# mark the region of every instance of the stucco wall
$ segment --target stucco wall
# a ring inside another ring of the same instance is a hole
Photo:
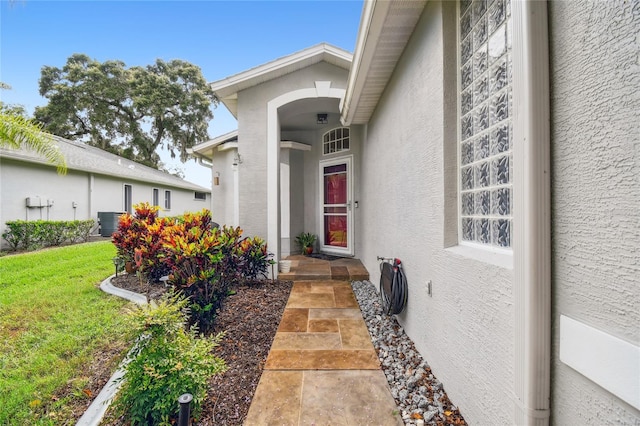
[[[305,230],[304,218],[304,203],[300,201],[304,199],[304,173],[305,173],[303,160],[305,152],[292,150],[290,153],[290,194],[291,198],[290,209],[290,229],[289,252],[297,254],[301,251],[295,241],[295,237]]]
[[[443,385],[453,403],[459,407],[469,424],[512,424],[514,317],[512,287],[512,268],[496,266],[492,254],[484,249],[457,247],[456,227],[451,225],[451,199],[455,201],[456,179],[456,133],[451,124],[451,114],[455,114],[455,2],[429,2],[368,125],[362,147],[359,220],[360,226],[357,255],[369,270],[372,282],[379,281],[379,267],[375,256],[398,257],[403,261],[409,287],[408,310],[398,318]],[[433,282],[433,297],[427,294],[427,281]],[[443,6],[446,24],[443,28]]]
[[[215,151],[212,162],[212,190],[211,194],[212,198],[212,216],[213,220],[221,225],[239,225],[235,222],[234,213],[235,215],[234,193],[236,184],[234,175],[237,173],[238,166],[233,166],[235,149],[231,149],[224,151]],[[217,173],[219,173],[219,185],[214,185],[213,183]]]
[[[153,203],[153,189],[157,188],[159,193],[160,216],[174,216],[181,215],[187,212],[195,212],[210,207],[210,197],[208,193],[206,200],[195,200],[193,190],[182,189],[132,180],[123,180],[112,177],[94,174],[92,194],[92,217],[97,218],[97,212],[104,211],[124,211],[124,184],[131,185],[132,189],[132,205],[144,202]],[[171,191],[171,209],[165,209],[165,191]]]
[[[640,113],[640,3],[632,1],[549,2],[550,48],[551,52],[552,168],[553,324],[552,373],[552,424],[570,424],[593,425],[616,424],[640,424],[640,413],[574,370],[559,361],[559,319],[562,314],[640,346],[640,132],[638,128]]]
[[[86,174],[70,170],[66,176],[57,175],[52,168],[1,158],[0,163],[0,204],[2,229],[0,233],[4,230],[4,222],[14,220],[63,220],[86,219],[90,215],[88,199],[88,183]],[[43,200],[53,200],[53,206],[46,208],[26,208],[25,203],[26,197],[34,197],[38,196]],[[72,205],[74,201],[78,204],[74,215],[74,209]]]
[[[161,215],[180,215],[188,211],[197,211],[210,206],[210,194],[206,200],[195,200],[193,190],[167,187],[130,180],[125,181],[113,177],[90,174],[73,170],[69,170],[67,175],[58,175],[53,167],[0,158],[0,233],[5,230],[4,222],[14,220],[78,220],[93,219],[97,221],[97,213],[103,211],[124,211],[124,195],[123,184],[132,185],[132,203],[152,202],[152,188],[160,189],[159,200],[162,208],[164,205],[164,190],[171,190],[171,211],[161,211]],[[25,208],[25,198],[38,195],[43,200],[53,200],[53,206],[40,208]],[[77,207],[73,209],[72,202],[77,203]]]
[[[312,66],[240,92],[238,96],[238,130],[239,150],[244,161],[239,170],[240,178],[240,225],[245,231],[247,235],[256,235],[267,239],[267,180],[266,157],[267,125],[267,102],[287,92],[305,88],[314,88],[314,81],[332,81],[332,88],[344,88],[346,83],[347,71],[326,63],[322,62]]]

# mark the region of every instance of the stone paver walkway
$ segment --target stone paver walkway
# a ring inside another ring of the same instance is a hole
[[[367,272],[358,259],[341,259],[330,261],[292,256],[293,263],[290,274],[280,274],[280,279],[294,279],[294,284],[244,425],[367,425],[396,426],[402,424],[365,324],[348,280],[369,278]]]

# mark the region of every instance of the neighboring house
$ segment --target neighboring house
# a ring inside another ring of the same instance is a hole
[[[95,219],[97,224],[98,212],[132,212],[132,206],[141,202],[147,202],[161,207],[160,214],[164,216],[180,215],[188,211],[198,211],[204,208],[211,209],[210,190],[168,174],[82,143],[54,137],[54,141],[60,148],[65,157],[68,169],[67,175],[58,175],[55,168],[39,155],[27,150],[0,149],[0,225],[3,232],[6,222],[13,220],[74,220]]]
[[[637,2],[614,1],[528,2],[502,0],[456,2],[450,1],[365,2],[355,54],[322,44],[212,83],[213,89],[238,121],[238,130],[193,148],[193,152],[212,162],[214,221],[240,225],[252,235],[264,236],[278,259],[296,251],[292,239],[303,230],[317,233],[321,252],[361,258],[376,283],[379,277],[377,256],[402,258],[409,286],[408,308],[398,319],[470,424],[546,424],[569,425],[640,424],[640,98],[640,10]]]

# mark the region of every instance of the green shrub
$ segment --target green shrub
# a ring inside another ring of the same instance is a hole
[[[95,220],[74,221],[46,221],[42,220],[30,221],[19,220],[6,222],[7,230],[1,235],[13,250],[23,249],[30,250],[50,246],[57,246],[67,243],[73,243],[81,241],[87,241],[91,230],[95,224]]]
[[[246,238],[238,244],[239,270],[240,275],[247,281],[254,281],[258,279],[266,278],[268,271],[268,267],[275,263],[272,259],[273,255],[267,251],[267,246],[265,241],[257,236],[252,238]]]
[[[67,232],[67,222],[57,221],[49,221],[45,222],[39,221],[35,223],[35,240],[39,242],[43,246],[59,246],[70,238]]]
[[[179,294],[170,293],[164,296],[158,303],[140,307],[131,315],[133,325],[142,337],[131,355],[133,359],[125,368],[122,386],[114,402],[114,408],[119,414],[123,415],[134,425],[141,424],[168,425],[175,420],[179,411],[178,397],[184,393],[193,394],[192,411],[195,418],[199,415],[202,402],[205,400],[209,377],[226,370],[225,362],[211,353],[221,338],[220,334],[211,339],[199,336],[195,327],[185,328],[187,317],[187,300]]]

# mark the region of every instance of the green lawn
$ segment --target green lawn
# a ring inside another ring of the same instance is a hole
[[[111,260],[116,254],[113,244],[107,241],[69,246],[10,256],[0,257],[0,425],[49,424],[66,424],[70,413],[65,412],[66,399],[52,398],[55,392],[65,388],[76,397],[83,397],[82,388],[87,379],[87,368],[99,353],[115,348],[126,350],[131,339],[124,323],[123,308],[128,302],[101,292],[97,286],[103,279],[113,273],[114,267]]]

